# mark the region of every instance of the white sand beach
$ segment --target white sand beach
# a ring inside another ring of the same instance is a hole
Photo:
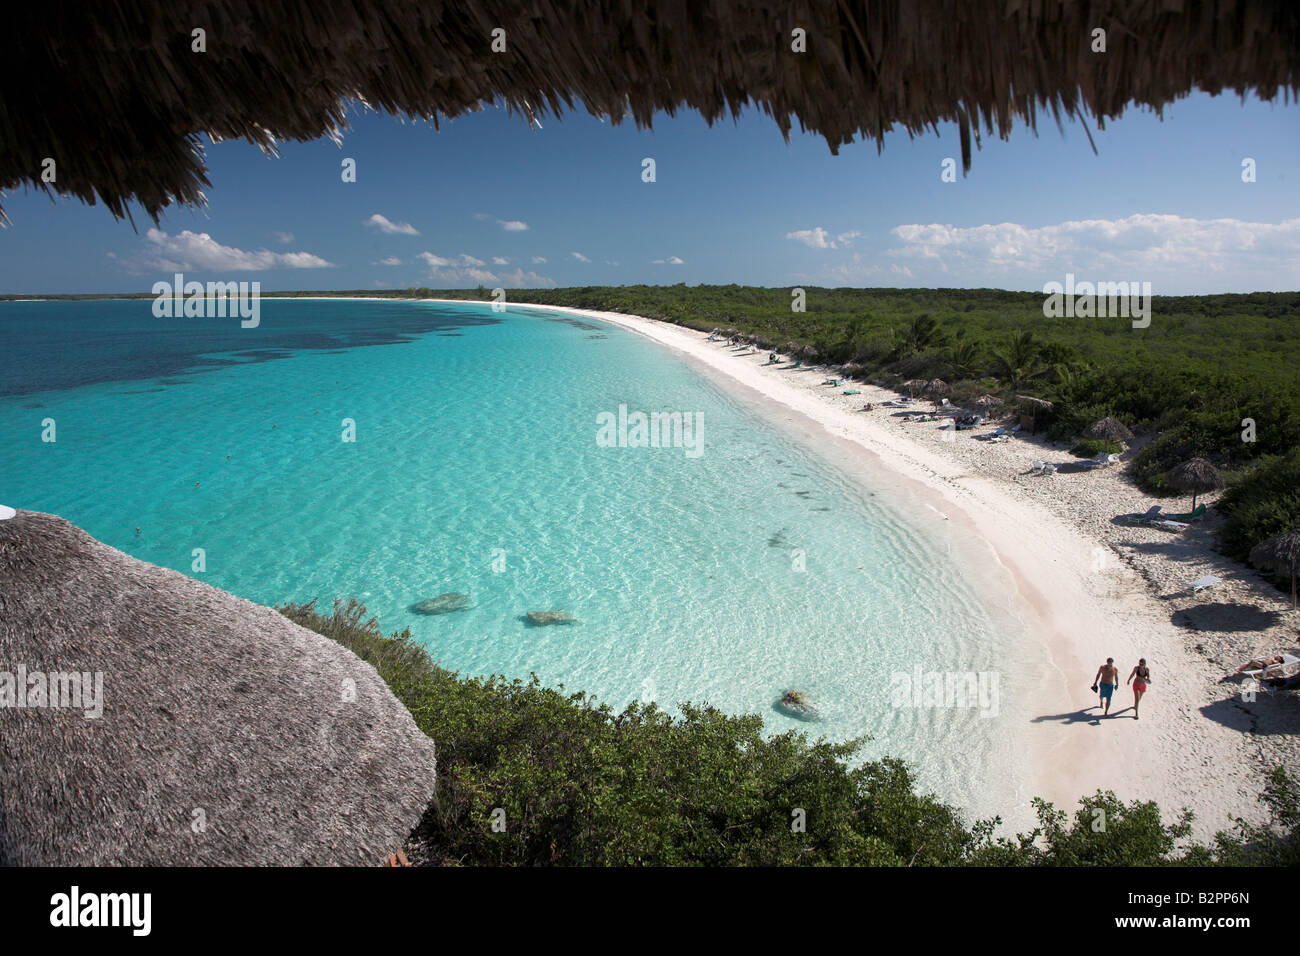
[[[1178,535],[1112,519],[1159,503],[1168,511],[1186,510],[1188,500],[1152,499],[1125,476],[1125,465],[1085,471],[1064,447],[1021,434],[1001,445],[975,439],[1000,423],[952,435],[932,423],[913,423],[879,402],[899,396],[879,387],[855,383],[856,397],[824,384],[826,369],[766,366],[768,352],[744,355],[691,329],[626,314],[563,309],[637,332],[675,351],[757,405],[801,428],[814,443],[850,444],[871,473],[886,469],[911,482],[911,489],[932,505],[933,521],[955,521],[976,534],[1016,583],[1012,601],[1051,661],[1026,708],[1037,717],[1012,730],[1024,759],[1025,789],[1065,808],[1098,789],[1112,790],[1122,799],[1156,800],[1170,819],[1184,806],[1195,812],[1194,833],[1201,840],[1230,825],[1230,816],[1263,819],[1258,799],[1265,769],[1280,763],[1300,771],[1300,694],[1261,692],[1255,701],[1242,700],[1241,683],[1222,679],[1250,656],[1295,650],[1299,618],[1287,598],[1248,569],[1211,550],[1214,515]],[[1133,719],[1131,691],[1121,682],[1108,719],[1098,721],[1097,697],[1088,689],[1100,663],[1113,656],[1123,681],[1139,657],[1145,657],[1152,671],[1152,686],[1142,703],[1140,720]],[[1031,476],[1032,463],[1043,459],[1067,467],[1052,477]],[[1188,584],[1208,573],[1224,582],[1195,596]]]

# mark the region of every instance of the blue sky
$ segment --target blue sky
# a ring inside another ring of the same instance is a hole
[[[487,109],[441,127],[357,111],[341,147],[327,140],[284,144],[277,158],[239,141],[208,145],[209,205],[202,210],[170,209],[157,226],[135,209],[137,231],[99,207],[18,190],[3,197],[12,226],[0,231],[0,293],[142,291],[179,270],[189,279],[260,280],[264,290],[299,289],[731,283],[761,285],[932,286],[1038,289],[1072,271],[1080,280],[1151,281],[1155,294],[1300,290],[1300,106],[1197,94],[1167,108],[1164,119],[1136,109],[1094,134],[1095,156],[1078,121],[1059,131],[1049,115],[1037,133],[1019,127],[1008,142],[985,136],[969,176],[941,182],[942,160],[959,156],[955,127],[910,139],[904,131],[889,135],[879,156],[874,142],[852,144],[833,157],[820,137],[795,133],[787,145],[771,120],[755,111],[709,128],[695,113],[658,117],[653,132],[599,121],[580,111],[544,119],[540,131],[501,110]],[[356,159],[356,183],[341,181],[343,159]],[[642,182],[643,158],[655,159],[656,182]],[[1256,182],[1242,182],[1242,161],[1254,159]]]

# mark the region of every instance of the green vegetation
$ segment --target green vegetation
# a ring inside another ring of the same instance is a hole
[[[1070,451],[1072,455],[1082,458],[1093,458],[1102,453],[1115,454],[1122,452],[1122,447],[1120,443],[1114,441],[1102,439],[1084,439],[1076,444]]]
[[[436,665],[406,631],[387,638],[358,602],[351,601],[322,616],[311,603],[280,608],[285,616],[342,644],[372,664],[439,748],[437,795],[414,836],[434,863],[485,865],[1091,865],[1248,864],[1295,865],[1300,862],[1300,788],[1280,767],[1262,797],[1271,809],[1272,824],[1256,827],[1239,822],[1236,833],[1220,833],[1212,846],[1185,846],[1190,815],[1168,825],[1155,803],[1123,803],[1109,792],[1087,797],[1072,816],[1037,800],[1039,826],[1013,838],[995,836],[996,820],[967,823],[960,812],[929,795],[918,794],[906,764],[894,758],[849,765],[858,743],[831,744],[796,732],[764,737],[759,715],[729,716],[710,707],[683,706],[680,718],[636,703],[620,714],[582,694],[544,688],[538,681],[463,678]]]

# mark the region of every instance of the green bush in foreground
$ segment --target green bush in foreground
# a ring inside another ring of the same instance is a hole
[[[710,707],[683,705],[681,718],[636,703],[619,714],[585,696],[517,680],[465,678],[437,666],[407,631],[386,638],[358,602],[336,603],[330,616],[317,613],[314,602],[280,608],[285,617],[333,639],[373,665],[439,749],[438,795],[414,836],[435,863],[482,865],[1031,865],[1295,864],[1300,844],[1300,790],[1279,767],[1263,796],[1273,811],[1273,826],[1253,827],[1239,822],[1236,834],[1219,833],[1214,846],[1176,850],[1188,833],[1190,813],[1167,825],[1155,803],[1124,804],[1109,792],[1084,799],[1073,817],[1037,800],[1038,828],[1014,838],[994,837],[997,819],[967,824],[959,811],[917,790],[905,763],[891,757],[853,767],[847,762],[861,742],[811,742],[803,732],[764,736],[759,715],[730,716]]]

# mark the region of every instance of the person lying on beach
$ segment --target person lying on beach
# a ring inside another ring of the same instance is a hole
[[[1118,678],[1118,671],[1113,662],[1113,658],[1108,657],[1105,663],[1099,667],[1098,671],[1094,678],[1093,690],[1099,693],[1099,704],[1103,710],[1103,716],[1107,715],[1113,694]]]
[[[1141,699],[1148,688],[1150,680],[1150,672],[1144,658],[1140,658],[1138,664],[1134,667],[1129,676],[1128,681],[1132,683],[1134,694],[1134,719],[1139,719],[1138,711]]]
[[[1283,657],[1279,655],[1266,660],[1262,659],[1252,659],[1238,668],[1238,672],[1257,669],[1264,669],[1270,666],[1284,663]]]

